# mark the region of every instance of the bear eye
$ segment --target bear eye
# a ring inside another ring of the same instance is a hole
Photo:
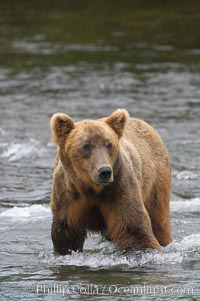
[[[90,143],[87,143],[83,145],[82,149],[85,151],[90,151],[93,147],[94,146]]]
[[[111,150],[113,146],[112,143],[108,143],[107,146],[108,150]]]

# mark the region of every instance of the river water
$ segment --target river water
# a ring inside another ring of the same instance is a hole
[[[0,300],[139,300],[199,300],[200,292],[200,113],[200,66],[199,5],[198,1],[152,1],[150,5],[149,1],[56,1],[21,1],[7,1],[0,4],[0,217]],[[52,180],[52,171],[56,150],[52,140],[49,125],[51,115],[56,112],[64,112],[69,114],[76,120],[87,118],[99,118],[109,114],[118,107],[126,108],[131,116],[144,119],[156,128],[164,140],[171,159],[173,180],[171,200],[171,214],[173,242],[159,252],[155,251],[124,253],[97,235],[88,236],[82,254],[75,253],[67,256],[58,256],[54,254],[50,237],[51,215],[49,204]]]

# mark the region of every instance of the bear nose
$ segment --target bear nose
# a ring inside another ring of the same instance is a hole
[[[100,179],[105,181],[110,179],[110,178],[112,174],[112,169],[108,166],[103,166],[105,167],[101,167],[98,171],[98,174]]]

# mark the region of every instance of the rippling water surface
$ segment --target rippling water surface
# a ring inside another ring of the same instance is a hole
[[[20,0],[14,3],[10,1],[0,4],[0,194],[0,246],[1,300],[85,300],[89,298],[93,300],[198,300],[200,293],[200,146],[200,70],[199,3],[195,1],[176,1],[165,3],[156,0],[150,5],[148,1],[102,1],[100,6],[99,1],[60,1],[54,4],[50,1],[32,3]],[[56,149],[52,142],[49,124],[50,116],[56,112],[66,112],[76,119],[105,117],[118,107],[125,107],[132,116],[144,119],[155,127],[163,138],[170,154],[172,165],[173,183],[171,199],[171,211],[173,242],[160,252],[152,251],[124,253],[97,235],[88,236],[82,255],[75,253],[70,256],[57,256],[53,253],[50,235],[51,215],[49,206],[52,178],[52,171]]]

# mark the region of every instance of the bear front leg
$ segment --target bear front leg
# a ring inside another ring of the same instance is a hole
[[[144,216],[141,220],[140,226],[134,223],[133,224],[128,226],[127,229],[128,234],[133,237],[133,241],[135,246],[140,248],[143,249],[151,248],[154,249],[160,249],[160,245],[157,239],[155,238],[149,218],[150,217]]]
[[[134,247],[138,247],[144,249],[148,248],[159,249],[160,245],[154,235],[152,228],[150,219],[146,210],[141,201],[135,200],[135,202],[130,202],[126,199],[121,199],[114,202],[105,204],[101,206],[102,212],[106,221],[109,237],[121,247],[126,248]]]
[[[86,234],[83,230],[83,233],[79,233],[70,227],[68,226],[66,222],[60,220],[54,216],[53,218],[51,230],[51,235],[54,247],[54,251],[60,254],[61,255],[71,254],[72,251],[77,251],[82,252],[83,250],[83,245],[86,235]]]

